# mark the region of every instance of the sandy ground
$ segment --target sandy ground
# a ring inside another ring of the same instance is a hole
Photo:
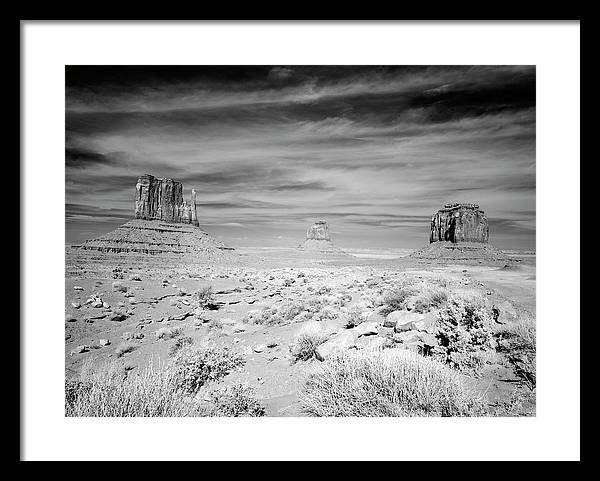
[[[154,256],[138,256],[85,253],[67,248],[65,283],[65,359],[66,377],[77,375],[84,362],[98,363],[116,359],[132,369],[144,369],[150,361],[157,365],[168,361],[170,348],[176,340],[157,340],[156,331],[165,327],[181,327],[183,336],[192,337],[195,343],[210,340],[242,353],[246,361],[245,365],[225,378],[224,383],[246,382],[253,386],[271,416],[296,416],[301,414],[298,405],[298,390],[313,361],[294,363],[288,349],[302,322],[275,327],[240,323],[249,311],[266,308],[281,301],[314,295],[315,290],[324,287],[336,295],[347,295],[350,306],[363,300],[366,290],[377,286],[380,281],[389,284],[407,274],[432,274],[475,286],[488,292],[494,302],[517,314],[524,313],[535,317],[535,257],[530,255],[509,265],[435,265],[411,261],[405,258],[312,255],[295,249],[239,250],[240,261],[229,265],[208,265],[185,260],[161,259]],[[516,377],[508,367],[499,364],[487,367],[483,376],[468,381],[492,402],[506,398],[515,389]],[[218,309],[204,309],[200,317],[194,309],[192,294],[205,286],[212,286]],[[120,357],[114,352],[127,332],[140,336],[138,348]],[[342,330],[342,319],[331,319],[324,321],[331,330]],[[96,295],[105,304],[94,307],[85,301]],[[128,289],[126,293],[113,289],[113,282],[119,282]],[[111,320],[113,312],[124,312],[125,320]],[[89,346],[82,353],[78,346]]]

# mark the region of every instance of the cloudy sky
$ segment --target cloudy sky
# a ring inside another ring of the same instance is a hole
[[[132,217],[136,179],[143,173],[183,181],[185,198],[195,187],[200,227],[233,246],[293,246],[302,242],[308,225],[319,219],[328,220],[335,245],[351,248],[414,248],[428,243],[430,216],[447,201],[477,202],[489,218],[491,243],[504,249],[535,248],[535,68],[526,66],[394,67],[363,66],[117,67],[70,67],[66,67],[66,241],[72,244],[108,232]]]

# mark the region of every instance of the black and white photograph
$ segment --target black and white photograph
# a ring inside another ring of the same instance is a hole
[[[66,66],[65,173],[66,258],[65,273],[65,413],[71,416],[535,416],[536,371],[535,260],[536,118],[535,66]]]
[[[23,28],[28,39],[22,58],[22,167],[23,197],[21,358],[22,456],[31,459],[104,460],[455,460],[577,458],[579,444],[579,26],[496,24],[341,24],[151,23],[37,24],[34,20]]]

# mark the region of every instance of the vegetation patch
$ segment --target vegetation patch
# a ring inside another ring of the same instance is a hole
[[[436,336],[439,345],[432,349],[432,355],[437,359],[457,369],[470,371],[476,373],[494,354],[496,345],[493,333],[493,316],[491,310],[486,307],[483,298],[474,294],[456,295],[450,299],[444,309],[440,311],[437,324],[438,332]]]
[[[254,388],[244,384],[236,384],[209,392],[206,397],[209,404],[206,415],[211,416],[244,417],[260,417],[265,416],[266,411],[264,406],[260,401],[256,399]]]
[[[380,351],[346,351],[330,358],[317,366],[309,373],[301,391],[300,399],[303,411],[308,415],[321,416],[473,416],[483,414],[483,403],[481,398],[469,392],[461,383],[456,372],[436,361],[405,350],[392,348]]]
[[[217,346],[213,344],[205,343],[197,348],[189,346],[184,347],[178,350],[174,355],[171,362],[167,367],[168,374],[173,380],[178,388],[189,394],[195,393],[205,384],[210,381],[218,381],[228,374],[236,368],[243,365],[244,361],[240,354],[236,353],[225,347]]]
[[[512,365],[515,372],[526,386],[533,390],[536,388],[536,333],[535,320],[525,317],[517,320],[516,322],[504,325],[496,332],[497,346],[498,351],[506,354],[508,361]]]
[[[316,357],[316,349],[328,339],[327,335],[321,327],[317,323],[313,322],[306,325],[297,333],[292,344],[289,347],[290,352],[294,359],[294,361],[306,361]]]
[[[139,347],[139,343],[132,341],[124,341],[116,348],[115,353],[118,357],[122,357],[124,354],[129,353],[135,350]]]

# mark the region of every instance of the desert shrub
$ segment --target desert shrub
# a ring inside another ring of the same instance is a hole
[[[437,323],[438,332],[436,336],[439,345],[433,348],[432,355],[437,359],[448,364],[457,369],[477,372],[495,351],[495,342],[492,329],[493,323],[493,317],[491,311],[486,307],[482,298],[471,295],[456,295],[449,300],[445,308],[440,311]]]
[[[165,416],[194,416],[203,415],[204,411],[194,399],[178,389],[164,370],[155,370],[151,362],[143,372],[133,375],[128,375],[124,368],[114,361],[96,367],[84,366],[79,379],[68,381],[65,391],[65,415],[71,417],[142,417]]]
[[[295,361],[306,361],[316,357],[316,349],[327,340],[328,336],[318,324],[311,322],[304,326],[296,335],[292,344],[290,345],[289,350]]]
[[[167,367],[167,371],[174,381],[177,386],[185,392],[191,394],[196,393],[200,387],[210,381],[215,381],[219,380],[228,374],[234,369],[244,364],[244,360],[239,354],[232,351],[225,347],[217,346],[213,344],[205,343],[197,348],[187,346],[180,349],[175,353],[170,363]]]
[[[254,389],[246,384],[235,384],[237,385],[227,386],[223,388],[209,392],[206,397],[211,406],[207,410],[207,415],[212,416],[245,417],[260,417],[265,416],[265,408],[260,401],[256,399]]]
[[[117,357],[121,357],[125,354],[133,351],[139,347],[139,343],[132,341],[124,341],[116,348],[115,352],[117,356]]]
[[[365,318],[361,315],[363,310],[359,308],[352,308],[345,311],[344,318],[345,324],[343,325],[347,328],[351,328],[355,327],[364,322]]]
[[[536,388],[536,334],[535,321],[528,317],[517,319],[516,322],[504,325],[496,332],[497,346],[498,351],[506,354],[508,361],[512,365],[515,372],[528,387],[532,390]]]
[[[79,396],[86,396],[92,387],[92,384],[77,378],[69,378],[65,380],[65,401],[66,405],[74,405],[77,401]]]
[[[448,294],[446,290],[440,287],[432,286],[434,287],[426,288],[417,294],[414,306],[414,311],[422,313],[427,312],[431,309],[439,308],[447,302],[448,298]]]
[[[326,305],[316,312],[308,316],[310,320],[317,321],[323,321],[337,318],[339,315],[339,310],[338,310],[332,306],[328,306]]]
[[[384,294],[384,299],[383,299],[385,307],[384,312],[390,312],[403,309],[406,305],[406,301],[415,293],[411,288],[407,287],[399,287],[401,288],[396,288],[389,291]]]
[[[172,328],[166,327],[161,328],[156,331],[155,332],[156,339],[161,340],[166,340],[175,338],[181,335],[183,331],[183,327],[173,327]]]
[[[508,398],[497,402],[491,406],[489,413],[495,416],[512,417],[535,416],[536,400],[536,396],[535,389],[531,390],[527,389],[517,389],[512,392]]]
[[[208,325],[208,329],[212,331],[215,330],[220,330],[223,328],[223,324],[221,320],[219,319],[214,318],[209,320]]]
[[[309,415],[318,416],[473,416],[484,413],[482,399],[468,392],[461,383],[456,372],[437,362],[406,350],[392,348],[378,351],[346,351],[332,357],[310,370],[300,393],[300,400],[303,411]]]
[[[185,337],[179,337],[175,339],[175,341],[169,350],[169,355],[172,356],[180,349],[184,347],[192,345],[194,343],[194,339],[192,337],[188,336],[183,336]]]
[[[204,308],[212,308],[215,304],[215,296],[213,291],[212,286],[203,286],[197,291],[193,295],[193,299],[195,300],[199,307]]]

